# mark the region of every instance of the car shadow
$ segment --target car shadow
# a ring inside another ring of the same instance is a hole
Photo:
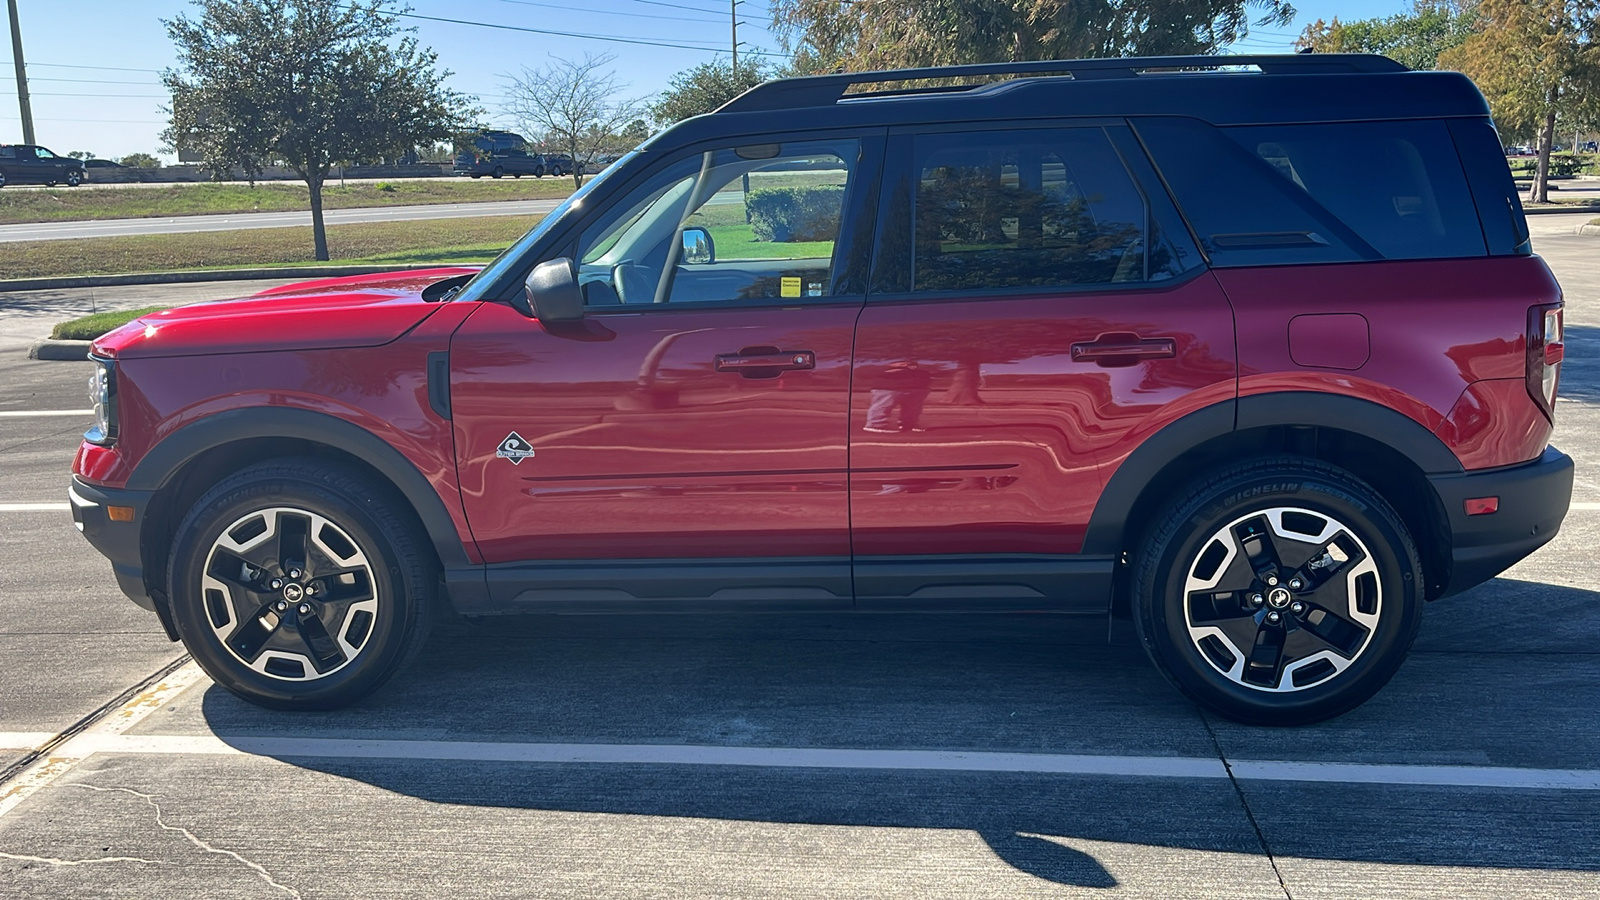
[[[1439,721],[1471,723],[1481,684],[1442,685],[1401,675],[1372,704],[1310,729],[1254,729],[1222,723],[1202,714],[1163,682],[1122,627],[1108,647],[1102,622],[1073,624],[1056,617],[998,615],[965,617],[642,616],[529,618],[494,621],[436,639],[419,662],[377,694],[346,710],[291,715],[258,709],[213,686],[202,698],[203,724],[225,741],[259,737],[936,750],[1137,756],[1216,757],[1219,735],[1230,755],[1259,758],[1316,758],[1304,748],[1346,740],[1369,747],[1393,733],[1470,755],[1478,739],[1473,727],[1441,732]],[[1012,772],[324,758],[282,754],[281,761],[441,804],[776,824],[962,830],[979,834],[998,858],[1020,871],[1063,885],[1109,889],[1119,882],[1099,859],[1069,844],[1081,840],[1262,856],[1261,836],[1240,797],[1258,798],[1266,809],[1301,791],[1324,799],[1333,786],[1175,778],[1083,776]],[[1572,849],[1595,844],[1597,825],[1572,830],[1577,812],[1545,821],[1517,801],[1483,805],[1481,795],[1422,789],[1417,803],[1471,808],[1471,822],[1447,813],[1411,820],[1408,833],[1374,841],[1359,823],[1371,814],[1370,802],[1318,809],[1318,842],[1293,848],[1295,856],[1385,864],[1600,871],[1600,857]],[[1558,607],[1600,607],[1600,593],[1500,580],[1461,597],[1463,611],[1429,618],[1438,632],[1426,651],[1472,653],[1484,637],[1475,623],[1508,591]],[[1518,635],[1514,652],[1541,653],[1538,632]],[[1542,794],[1537,802],[1551,808],[1594,798]],[[1251,753],[1232,744],[1260,738],[1274,751]]]

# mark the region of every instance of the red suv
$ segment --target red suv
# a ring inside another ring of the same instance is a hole
[[[437,602],[465,615],[638,610],[1030,611],[1080,615],[1093,627],[1130,615],[1152,660],[1179,689],[1206,706],[1249,723],[1305,723],[1352,709],[1391,678],[1417,633],[1422,603],[1481,584],[1552,538],[1569,507],[1572,461],[1548,445],[1563,349],[1561,289],[1531,248],[1518,198],[1481,94],[1460,74],[1412,71],[1379,56],[1322,56],[1062,61],[799,78],[769,83],[656,137],[594,179],[489,266],[316,282],[150,315],[97,341],[93,392],[100,419],[76,456],[71,494],[77,520],[134,601],[154,611],[219,684],[259,704],[289,708],[337,707],[376,688],[419,647]],[[958,76],[985,84],[878,90]]]

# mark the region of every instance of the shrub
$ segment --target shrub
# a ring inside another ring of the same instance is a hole
[[[767,188],[753,190],[747,195],[746,207],[755,238],[759,241],[788,242],[828,241],[836,238],[839,228],[843,196],[843,186]]]
[[[386,182],[377,182],[376,189],[381,192],[395,192],[396,188],[392,183]]]

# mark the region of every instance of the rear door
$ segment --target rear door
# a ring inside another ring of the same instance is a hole
[[[950,605],[1105,610],[1113,560],[1077,555],[1106,477],[1145,436],[1187,411],[1234,397],[1236,370],[1231,309],[1164,195],[1140,187],[1157,184],[1136,144],[1119,122],[1069,127],[908,133],[892,137],[879,245],[868,302],[857,329],[851,408],[851,510],[857,604],[866,607]]]
[[[466,511],[498,597],[506,603],[606,604],[709,599],[739,603],[849,606],[851,599],[846,473],[851,343],[864,295],[865,237],[856,241],[854,225],[875,211],[874,172],[882,156],[882,138],[848,135],[826,139],[765,139],[757,146],[704,148],[663,164],[618,192],[616,201],[598,211],[570,246],[587,300],[586,320],[548,328],[503,304],[486,304],[465,323],[451,342],[452,400]],[[761,210],[776,203],[788,210],[763,216]]]

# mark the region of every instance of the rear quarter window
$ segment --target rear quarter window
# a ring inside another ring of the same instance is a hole
[[[1215,266],[1238,266],[1340,262],[1367,259],[1419,259],[1485,256],[1486,250],[1476,208],[1447,126],[1441,121],[1420,121],[1250,126],[1219,129],[1193,119],[1138,120],[1135,127]]]

